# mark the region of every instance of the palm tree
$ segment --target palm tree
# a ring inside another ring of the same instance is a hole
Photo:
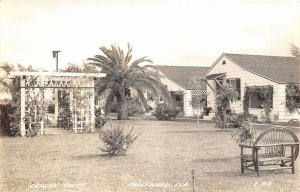
[[[7,93],[12,93],[13,85],[12,87],[12,82],[10,78],[6,78],[6,76],[10,74],[10,71],[11,73],[14,69],[14,66],[7,63],[3,63],[0,67],[0,68],[3,72],[1,73],[5,73],[0,79],[0,87],[1,91],[0,92]]]
[[[100,48],[104,55],[95,55],[94,58],[88,58],[91,64],[101,68],[101,72],[106,73],[106,77],[102,78],[97,81],[95,85],[96,93],[100,95],[106,92],[107,96],[105,100],[105,105],[104,110],[107,115],[109,103],[116,97],[117,105],[117,120],[128,119],[127,108],[126,95],[125,97],[126,92],[129,88],[135,90],[139,98],[142,102],[145,109],[148,110],[147,106],[147,102],[143,94],[143,89],[149,90],[152,94],[157,96],[160,95],[166,103],[170,104],[170,106],[173,106],[169,91],[167,89],[161,82],[159,78],[158,71],[156,67],[150,64],[140,66],[140,64],[145,63],[152,63],[152,61],[144,57],[138,59],[130,63],[132,56],[132,47],[128,43],[128,50],[126,56],[119,46],[111,45],[111,49],[104,47],[104,46]]]
[[[298,71],[298,75],[300,72],[300,49],[295,45],[291,43],[290,44],[290,51],[291,55],[297,59],[298,65],[298,69],[297,69]],[[297,77],[296,79],[298,79]]]
[[[300,56],[300,49],[295,45],[291,43],[290,44],[290,49],[291,55],[297,58],[299,58]]]

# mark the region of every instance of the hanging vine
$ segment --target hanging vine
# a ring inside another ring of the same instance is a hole
[[[286,90],[286,106],[291,114],[295,113],[293,112],[298,112],[298,108],[300,108],[299,100],[300,98],[300,87],[299,83],[289,82],[289,83],[286,87],[285,92]]]
[[[269,114],[271,110],[273,97],[273,88],[271,85],[267,85],[265,86],[256,86],[246,87],[243,103],[243,109],[245,114],[249,114],[249,105],[250,95],[253,94],[257,94],[260,99],[263,100],[263,107],[266,117],[269,118]]]

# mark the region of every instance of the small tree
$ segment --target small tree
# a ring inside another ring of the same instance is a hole
[[[216,110],[217,108],[216,115],[216,123],[217,127],[221,127],[221,129],[226,128],[226,111],[230,109],[230,102],[235,102],[238,98],[238,93],[233,87],[228,85],[229,84],[225,84],[221,89],[217,91],[216,102]]]
[[[245,120],[242,125],[242,126],[238,128],[238,129],[233,132],[232,137],[233,138],[236,140],[236,143],[251,144],[253,144],[255,138],[257,133],[257,129],[254,127],[253,126],[249,120]]]
[[[203,81],[203,77],[196,76],[191,79],[190,84],[192,84],[192,86],[194,90],[192,93],[192,98],[191,102],[192,108],[198,111],[198,124],[199,122],[199,118],[201,114],[201,110],[203,114],[203,111],[206,106],[207,96],[208,95],[204,95],[200,94],[201,89],[201,85]],[[194,91],[194,95],[193,93]]]

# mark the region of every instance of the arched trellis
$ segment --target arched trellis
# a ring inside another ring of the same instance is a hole
[[[94,127],[94,102],[95,98],[94,93],[94,82],[95,78],[102,77],[106,74],[78,73],[70,73],[48,72],[15,72],[11,74],[20,80],[14,84],[18,85],[21,93],[21,120],[20,131],[22,136],[30,134],[44,134],[45,130],[44,127],[43,116],[45,112],[44,95],[45,88],[54,88],[56,91],[55,98],[56,104],[55,116],[58,118],[69,118],[68,128],[69,126],[75,133],[84,131],[93,131]],[[67,105],[60,103],[60,107],[58,100],[58,93],[60,91],[62,96],[67,96]],[[58,110],[66,107],[70,113],[66,115],[64,109],[61,111]],[[31,132],[36,130],[36,133]]]

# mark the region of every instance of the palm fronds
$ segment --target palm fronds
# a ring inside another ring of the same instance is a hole
[[[295,45],[291,43],[290,44],[290,51],[292,56],[299,58],[300,56],[300,49]]]
[[[143,104],[146,104],[146,100],[143,95],[141,88],[145,88],[151,92],[156,96],[161,95],[164,100],[169,103],[172,103],[172,98],[171,100],[170,94],[164,85],[160,82],[158,70],[155,66],[148,64],[143,66],[139,65],[145,62],[150,63],[154,63],[146,57],[142,57],[136,60],[131,62],[132,56],[132,48],[129,43],[126,55],[119,46],[115,45],[111,45],[111,48],[99,47],[103,54],[104,55],[96,55],[92,58],[89,58],[90,63],[96,66],[101,68],[101,72],[107,73],[106,77],[101,78],[95,85],[96,92],[99,94],[103,93],[106,89],[110,90],[107,98],[107,102],[111,101],[115,97],[120,96],[125,99],[125,94],[124,87],[131,87],[137,90],[138,97],[142,100]],[[105,107],[106,112],[108,108],[108,103]]]
[[[6,72],[6,74],[10,74],[10,72],[14,70],[14,66],[9,64],[5,62],[6,63],[3,63],[0,67],[0,68]]]

